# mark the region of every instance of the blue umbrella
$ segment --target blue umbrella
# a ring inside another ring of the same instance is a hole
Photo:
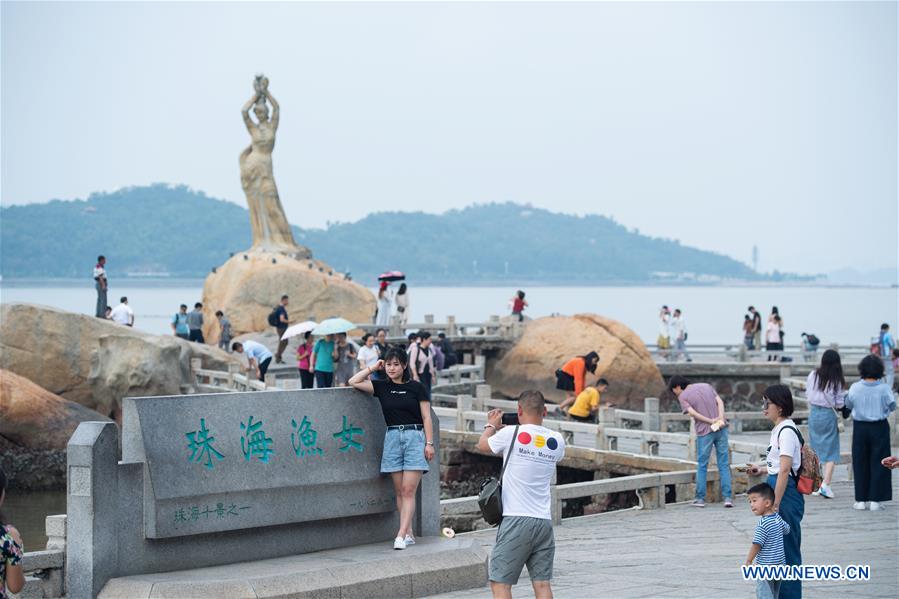
[[[331,318],[323,321],[311,331],[315,335],[327,335],[340,333],[344,333],[356,328],[355,324],[343,318]]]

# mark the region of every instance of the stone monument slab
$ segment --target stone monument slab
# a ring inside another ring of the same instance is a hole
[[[378,402],[361,393],[349,392],[338,398],[317,390],[300,394],[276,391],[251,394],[219,394],[126,399],[124,407],[123,461],[146,463],[144,517],[147,538],[163,538],[317,520],[324,520],[395,511],[395,496],[391,480],[380,474],[382,443],[386,429]]]
[[[127,398],[124,403],[120,462],[116,424],[109,422],[82,422],[67,447],[69,484],[67,502],[66,591],[69,598],[95,597],[110,579],[263,560],[382,542],[390,555],[398,521],[391,478],[379,472],[385,426],[378,400],[349,388]],[[433,459],[419,486],[413,528],[419,538],[439,534],[439,458]],[[437,449],[439,457],[439,423],[432,411]],[[167,592],[164,584],[153,592]]]

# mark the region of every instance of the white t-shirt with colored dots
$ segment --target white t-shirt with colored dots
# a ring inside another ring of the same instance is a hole
[[[503,476],[502,487],[503,516],[521,516],[545,519],[551,519],[551,506],[550,485],[557,463],[564,457],[565,445],[563,438],[559,433],[538,425],[526,424],[518,427],[517,437]],[[505,456],[517,427],[507,425],[487,440],[493,453]]]

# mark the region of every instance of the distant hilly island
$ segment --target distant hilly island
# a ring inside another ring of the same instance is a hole
[[[749,266],[724,255],[683,246],[678,241],[645,236],[601,215],[574,216],[512,203],[497,203],[472,206],[435,215],[418,212],[376,212],[356,222],[331,224],[325,229],[293,229],[296,240],[340,272],[350,272],[355,280],[372,283],[381,271],[400,268],[419,284],[529,282],[565,284],[596,284],[662,282],[707,283],[730,281],[766,281],[800,277],[785,275],[766,276],[755,273]],[[203,277],[235,252],[246,250],[252,243],[247,209],[182,186],[157,184],[92,195],[88,199],[2,207],[0,216],[0,273],[5,278],[87,278],[98,253],[109,258],[110,276],[142,276]]]

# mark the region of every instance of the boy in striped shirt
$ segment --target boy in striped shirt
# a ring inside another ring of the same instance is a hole
[[[746,565],[756,564],[761,565],[781,565],[785,563],[783,536],[790,533],[790,527],[773,508],[775,493],[773,488],[768,483],[762,483],[749,488],[748,495],[751,511],[756,515],[760,516],[747,559]],[[757,599],[777,599],[779,593],[781,581],[777,580],[758,580],[756,586],[756,593]]]

